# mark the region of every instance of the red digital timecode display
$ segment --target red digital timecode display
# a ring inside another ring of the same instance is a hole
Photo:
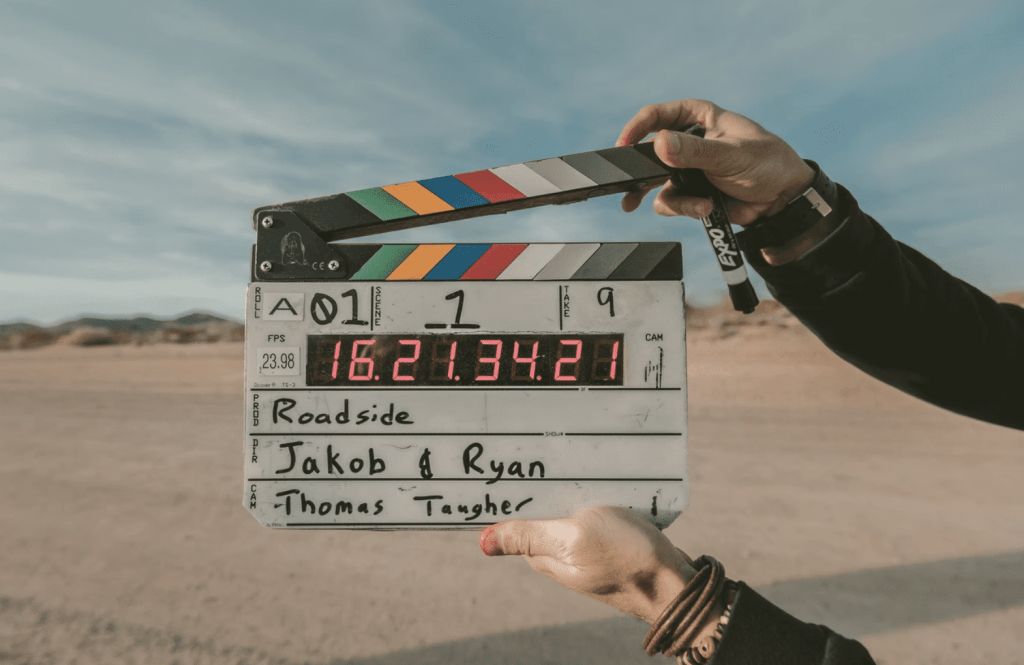
[[[461,335],[308,335],[306,386],[346,386],[351,388],[384,386],[409,387],[499,386],[529,388],[544,386],[623,386],[624,348],[622,334],[549,335],[466,334]]]

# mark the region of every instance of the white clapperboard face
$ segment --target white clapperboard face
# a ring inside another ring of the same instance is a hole
[[[630,508],[662,528],[673,522],[687,502],[685,344],[679,243],[580,243],[512,245],[384,245],[342,282],[251,283],[247,300],[244,504],[263,525],[280,528],[475,529],[509,518],[544,519],[568,516],[590,505],[616,505]]]

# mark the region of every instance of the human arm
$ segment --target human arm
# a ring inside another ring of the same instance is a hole
[[[878,223],[863,213],[851,193],[838,186],[833,213],[783,245],[746,253],[748,262],[765,280],[772,294],[837,354],[869,374],[901,390],[949,410],[997,424],[1024,429],[1024,309],[1000,303],[946,272],[915,250],[893,240]],[[814,170],[783,141],[748,119],[697,99],[646,106],[623,128],[618,144],[634,143],[657,131],[654,143],[658,157],[673,167],[703,169],[711,182],[727,195],[727,207],[733,222],[748,226],[760,216],[775,214],[813,179]],[[653,208],[661,215],[706,216],[710,201],[682,196],[669,184],[656,197]],[[698,122],[707,127],[704,139],[671,131]],[[646,192],[634,192],[623,198],[623,210],[635,210]]]
[[[689,559],[651,524],[623,508],[592,508],[566,519],[538,521],[516,520],[502,522],[482,532],[479,547],[489,555],[522,555],[529,565],[567,587],[653,624],[668,604],[697,574]],[[721,640],[711,662],[715,665],[730,665],[755,662],[794,665],[866,665],[873,662],[861,644],[841,637],[824,627],[803,623],[771,604],[743,583],[739,584]],[[719,602],[699,634],[712,633],[725,606]]]
[[[969,284],[954,277],[916,250],[894,240],[875,220],[861,211],[850,193],[839,188],[845,214],[837,229],[814,247],[790,262],[773,266],[756,254],[748,253],[748,261],[765,280],[773,296],[783,304],[836,354],[879,380],[930,403],[976,419],[1024,430],[1024,308],[998,302]]]

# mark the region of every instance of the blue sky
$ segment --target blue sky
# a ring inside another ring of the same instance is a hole
[[[200,308],[241,319],[251,242],[250,210],[261,205],[609,147],[623,125],[644,103],[699,96],[753,118],[823,166],[898,238],[926,253],[955,274],[990,292],[1024,287],[1024,3],[1016,2],[930,2],[914,0],[723,2],[416,2],[90,1],[3,0],[0,14],[0,319],[51,323],[85,314],[171,316]],[[657,217],[647,204],[632,216],[620,212],[617,196],[569,206],[553,206],[380,236],[375,241],[549,241],[654,239],[683,241],[688,295],[699,304],[717,301],[725,292],[706,241],[695,220]]]

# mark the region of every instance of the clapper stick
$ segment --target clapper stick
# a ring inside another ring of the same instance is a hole
[[[671,178],[682,195],[706,196],[714,200],[714,213],[703,221],[736,309],[750,314],[758,300],[749,282],[726,214],[722,196],[698,169],[675,170],[656,156],[652,142],[563,156],[440,177],[425,179],[260,207],[253,212],[253,223],[258,232],[253,264],[253,280],[302,279],[335,279],[355,273],[351,254],[342,256],[330,248],[329,242],[553,204],[568,204],[595,197],[659,186]],[[305,265],[281,259],[284,247],[290,245],[312,259]],[[689,131],[702,135],[703,129],[696,126]]]

